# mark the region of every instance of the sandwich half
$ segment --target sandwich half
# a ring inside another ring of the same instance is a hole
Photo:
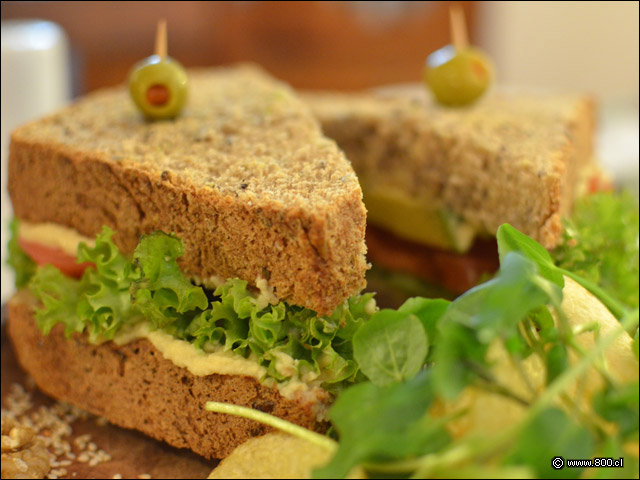
[[[321,123],[325,134],[336,140],[351,162],[360,180],[368,213],[367,241],[369,258],[374,265],[418,275],[424,280],[443,286],[453,294],[461,293],[477,283],[482,275],[496,270],[498,265],[494,236],[500,224],[509,223],[548,248],[556,246],[563,232],[562,218],[570,212],[575,198],[589,177],[597,173],[593,161],[594,103],[587,96],[538,94],[504,91],[490,94],[471,106],[459,108],[442,107],[432,101],[428,91],[421,85],[352,94],[318,92],[305,94],[305,100]]]
[[[366,214],[358,181],[349,162],[333,141],[326,138],[307,107],[285,86],[252,66],[191,72],[189,102],[178,119],[147,123],[122,87],[88,95],[60,112],[17,129],[11,136],[8,185],[16,218],[10,248],[20,290],[9,304],[9,332],[20,363],[44,392],[124,426],[210,458],[223,458],[239,444],[268,430],[248,420],[205,412],[204,403],[210,400],[234,403],[266,411],[309,428],[326,429],[323,415],[332,393],[358,375],[348,341],[354,330],[376,307],[370,295],[360,296],[366,269],[364,236]]]

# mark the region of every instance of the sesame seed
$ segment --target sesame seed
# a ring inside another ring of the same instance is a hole
[[[2,419],[3,425],[2,438],[3,460],[3,475],[5,464],[5,452],[20,451],[38,443],[40,450],[34,455],[38,456],[38,465],[28,463],[18,457],[12,457],[15,470],[28,475],[37,469],[41,478],[58,478],[70,475],[76,478],[77,472],[69,473],[65,467],[71,467],[75,461],[94,466],[111,460],[111,455],[101,449],[92,439],[90,434],[84,434],[73,438],[72,423],[79,420],[93,420],[99,425],[107,425],[106,419],[99,417],[94,417],[88,413],[64,402],[57,402],[51,405],[34,407],[31,394],[18,384],[13,384],[3,403],[7,408],[2,408]],[[16,423],[16,427],[9,427],[9,421]]]
[[[28,469],[28,464],[23,460],[19,458],[14,458],[14,463],[18,470],[22,472],[26,472]]]

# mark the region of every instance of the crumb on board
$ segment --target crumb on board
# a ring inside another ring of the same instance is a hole
[[[69,472],[68,468],[75,463],[85,463],[92,467],[112,460],[112,456],[93,442],[90,434],[79,435],[72,440],[72,423],[78,420],[88,420],[94,418],[97,425],[106,425],[107,421],[103,418],[94,416],[69,404],[58,402],[52,405],[35,408],[30,394],[19,384],[13,384],[9,393],[3,401],[6,408],[2,408],[2,478],[47,478],[54,479],[67,476],[76,477],[78,472]],[[152,477],[147,472],[137,476],[144,480]],[[112,478],[123,478],[119,473]],[[29,379],[25,384],[29,385]]]

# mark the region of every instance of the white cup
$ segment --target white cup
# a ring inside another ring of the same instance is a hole
[[[2,303],[6,302],[14,290],[13,283],[13,273],[6,265],[6,248],[9,236],[8,224],[13,215],[7,190],[7,171],[9,140],[11,131],[18,126],[30,120],[54,111],[68,102],[71,96],[70,56],[66,34],[60,26],[52,22],[40,20],[10,20],[1,22],[1,145],[2,189],[1,199],[2,241]]]

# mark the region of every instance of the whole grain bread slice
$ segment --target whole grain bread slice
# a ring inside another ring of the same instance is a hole
[[[423,86],[407,86],[388,90],[346,94],[323,92],[310,92],[303,97],[321,123],[325,134],[336,140],[354,166],[366,196],[368,187],[382,184],[403,192],[419,203],[448,213],[471,226],[480,235],[494,235],[500,225],[506,221],[549,248],[558,244],[562,231],[561,217],[571,210],[581,172],[593,160],[594,102],[588,96],[508,91],[493,92],[469,107],[447,108],[435,104]]]
[[[278,298],[316,310],[320,314],[330,313],[341,301],[363,288],[366,269],[364,235],[366,214],[358,181],[348,161],[333,141],[324,137],[316,120],[291,89],[254,67],[244,66],[190,72],[190,98],[184,112],[173,121],[147,122],[135,108],[124,87],[93,93],[56,114],[18,128],[11,136],[8,185],[16,217],[33,222],[55,222],[93,238],[105,224],[116,230],[115,242],[124,252],[132,252],[142,234],[158,230],[177,233],[185,242],[185,255],[179,260],[185,273],[197,279],[240,277],[254,285],[258,277],[268,280]]]
[[[89,342],[86,335],[75,333],[71,339],[65,338],[63,325],[57,324],[48,335],[43,336],[34,319],[35,298],[24,289],[8,302],[8,332],[14,346],[18,361],[43,392],[97,415],[102,416],[115,425],[140,431],[147,435],[179,448],[187,448],[207,458],[225,458],[237,446],[250,438],[272,431],[270,427],[244,418],[209,412],[204,409],[206,401],[215,401],[245,406],[263,411],[310,429],[325,431],[328,424],[322,420],[322,414],[331,398],[326,392],[318,391],[315,396],[299,396],[291,399],[283,397],[276,388],[263,385],[253,377],[224,375],[197,376],[167,360],[147,339],[138,339],[119,347],[111,341],[97,345]]]

